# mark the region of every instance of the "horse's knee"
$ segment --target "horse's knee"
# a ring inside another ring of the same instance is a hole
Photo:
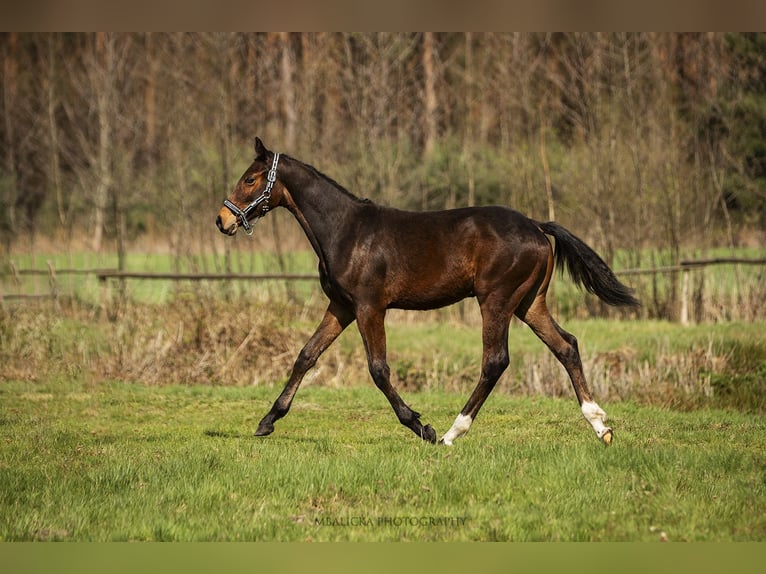
[[[299,353],[294,363],[293,370],[294,373],[304,373],[313,368],[317,361],[318,357],[307,348],[303,348]]]
[[[508,352],[504,351],[505,352],[498,353],[488,356],[484,363],[483,372],[484,378],[488,380],[497,380],[509,366],[510,360]]]
[[[373,361],[369,363],[369,371],[372,378],[377,387],[382,388],[387,385],[390,379],[390,368],[386,362],[377,360],[379,361]]]

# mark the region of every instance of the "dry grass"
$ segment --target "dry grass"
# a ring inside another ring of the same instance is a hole
[[[198,293],[177,297],[165,305],[128,304],[115,316],[83,303],[30,302],[0,309],[0,380],[83,379],[94,382],[116,380],[151,385],[179,384],[236,386],[281,385],[289,373],[295,357],[323,313],[319,301],[307,304],[233,300]],[[566,325],[580,338],[584,366],[591,388],[600,401],[630,400],[676,408],[692,408],[712,404],[760,412],[766,410],[761,380],[766,371],[766,343],[759,335],[763,323],[734,323],[685,327],[662,322],[599,320]],[[389,359],[395,386],[407,392],[434,389],[469,392],[476,383],[481,355],[480,331],[469,316],[462,323],[458,314],[392,315],[389,327]],[[560,364],[525,327],[511,328],[511,366],[498,384],[498,391],[518,395],[573,396],[568,379]],[[369,384],[366,359],[357,331],[352,327],[328,350],[303,385],[348,386]]]

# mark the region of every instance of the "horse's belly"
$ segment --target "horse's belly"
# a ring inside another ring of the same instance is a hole
[[[473,290],[473,282],[467,278],[463,280],[439,281],[427,282],[415,281],[399,291],[388,306],[392,308],[415,310],[423,310],[434,309],[450,305],[474,295]]]

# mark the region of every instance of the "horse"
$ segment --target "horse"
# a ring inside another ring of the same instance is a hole
[[[479,381],[449,430],[438,441],[447,446],[467,433],[498,380],[509,364],[508,338],[510,321],[514,315],[527,324],[563,365],[571,381],[582,414],[600,440],[607,446],[613,443],[614,430],[606,425],[607,415],[595,401],[586,383],[576,338],[556,324],[545,301],[554,266],[567,269],[572,280],[611,306],[640,306],[631,289],[622,284],[598,254],[584,242],[556,222],[539,223],[506,206],[487,206],[416,212],[386,207],[356,196],[312,166],[284,154],[271,152],[257,136],[254,143],[255,157],[221,207],[215,223],[222,233],[233,237],[240,228],[250,235],[256,222],[274,208],[284,207],[294,215],[318,257],[319,281],[329,303],[321,322],[298,354],[284,388],[256,429],[256,437],[272,434],[275,422],[286,415],[305,374],[340,334],[355,320],[361,335],[372,381],[388,400],[400,423],[431,444],[438,440],[433,426],[421,424],[421,415],[404,402],[391,383],[386,353],[385,317],[388,309],[427,310],[445,306],[475,296],[481,312],[483,353]]]

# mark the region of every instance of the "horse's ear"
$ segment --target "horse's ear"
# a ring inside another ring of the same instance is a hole
[[[254,143],[255,159],[265,160],[266,154],[267,150],[260,138],[256,136]]]

